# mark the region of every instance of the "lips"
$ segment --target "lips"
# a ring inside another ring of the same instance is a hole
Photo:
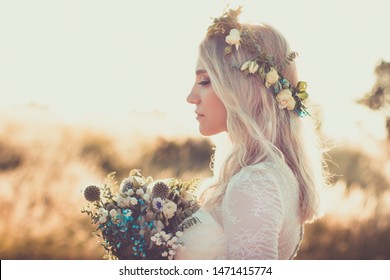
[[[196,116],[197,114],[196,119],[198,120],[204,117],[204,114],[198,113],[200,112],[195,112]]]

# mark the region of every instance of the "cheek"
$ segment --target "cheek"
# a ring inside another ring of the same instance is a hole
[[[215,93],[214,93],[212,97],[212,102],[210,102],[212,105],[213,110],[213,114],[220,124],[222,124],[225,126],[226,126],[226,122],[227,114],[225,106]]]
[[[223,104],[219,104],[222,105],[217,108],[216,112],[220,118],[220,121],[224,123],[226,123],[227,115],[226,109]]]
[[[212,89],[210,89],[202,95],[202,100],[200,105],[204,110],[206,117],[199,120],[200,124],[200,131],[202,135],[207,136],[211,136],[227,130],[227,112],[225,106]]]

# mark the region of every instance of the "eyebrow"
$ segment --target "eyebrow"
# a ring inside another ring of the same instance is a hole
[[[200,69],[196,70],[196,75],[205,74],[206,73],[207,75],[207,71],[204,69]]]

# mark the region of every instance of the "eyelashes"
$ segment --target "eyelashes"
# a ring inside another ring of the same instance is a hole
[[[198,84],[204,86],[208,85],[209,83],[210,85],[210,80],[203,80],[197,83]]]

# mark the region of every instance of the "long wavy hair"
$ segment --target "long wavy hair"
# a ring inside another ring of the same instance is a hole
[[[227,111],[227,131],[231,146],[225,156],[216,146],[215,163],[213,168],[215,183],[199,197],[205,209],[211,209],[224,196],[229,180],[244,167],[267,161],[271,161],[278,164],[278,172],[292,182],[297,181],[300,189],[300,214],[302,223],[313,220],[316,216],[319,202],[316,188],[319,184],[324,184],[322,156],[312,119],[309,117],[301,118],[293,111],[278,108],[275,97],[270,93],[257,75],[246,75],[233,65],[239,65],[248,60],[252,59],[253,54],[243,47],[229,55],[223,54],[226,46],[225,35],[218,35],[210,37],[206,37],[202,42],[199,49],[199,58],[207,70],[214,90],[225,106]],[[269,53],[274,56],[276,65],[282,64],[290,51],[286,40],[278,31],[268,25],[244,25],[248,28],[251,28],[258,44]],[[293,84],[297,83],[297,73],[295,64],[291,63],[276,69]]]

